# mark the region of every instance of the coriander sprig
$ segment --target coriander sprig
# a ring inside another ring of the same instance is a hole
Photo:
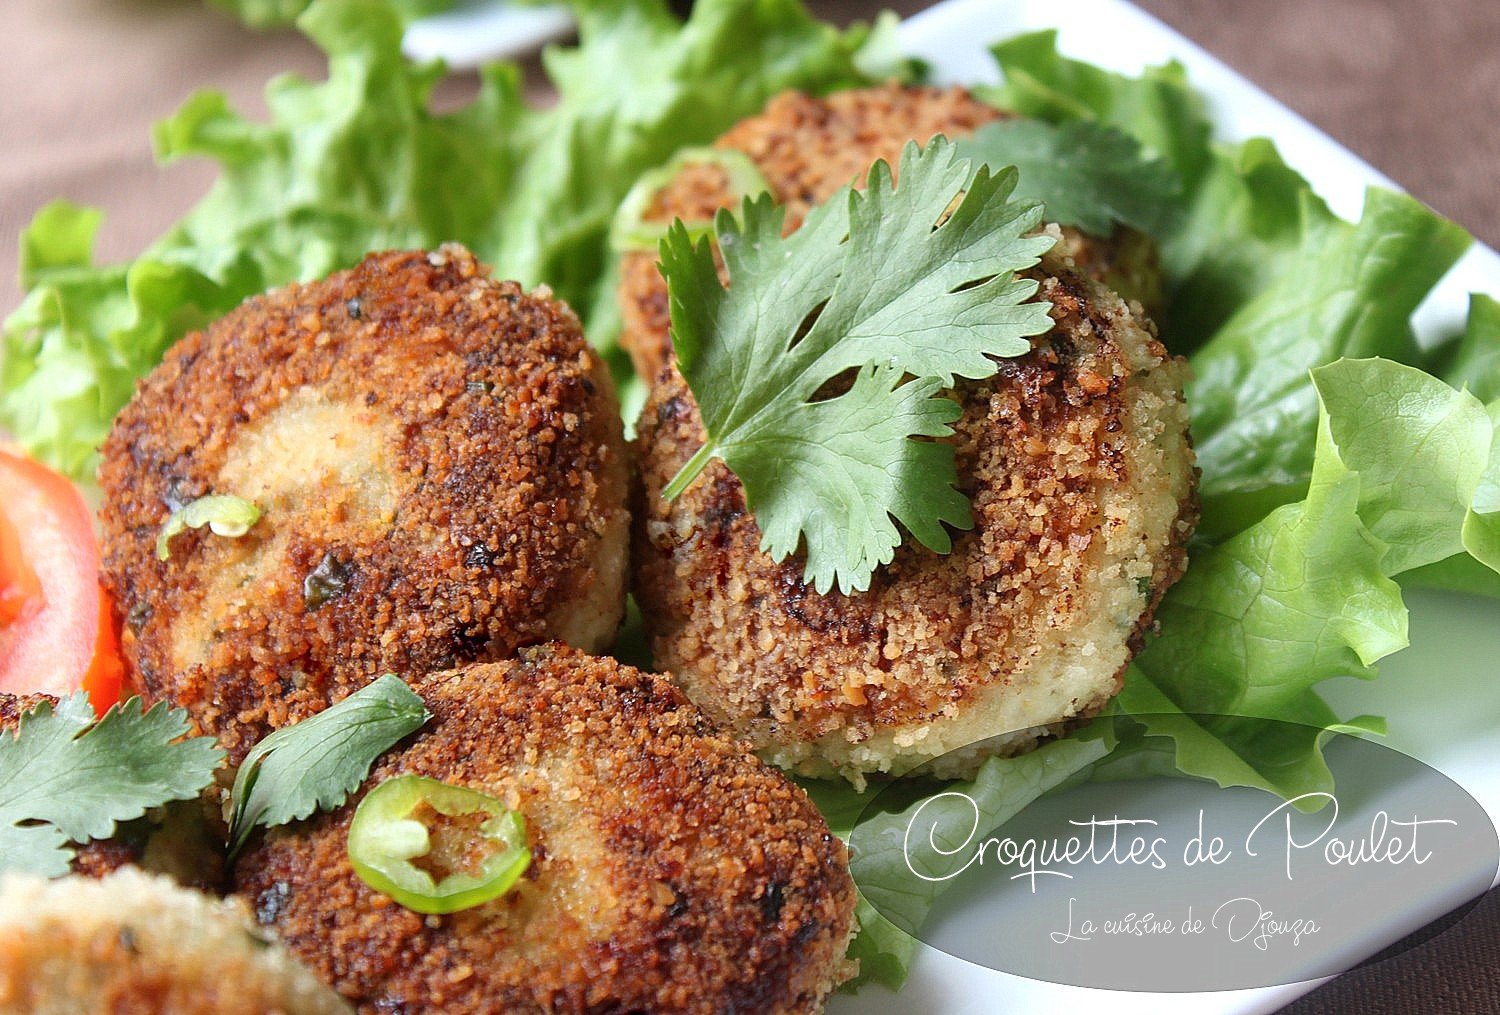
[[[799,230],[782,237],[783,211],[767,196],[745,201],[740,218],[721,210],[714,229],[731,285],[721,284],[709,240],[695,241],[682,223],[675,224],[661,246],[662,271],[668,282],[673,341],[680,368],[699,405],[708,440],[663,491],[670,500],[686,489],[712,458],[721,458],[739,477],[763,533],[762,548],[779,561],[805,546],[805,576],[820,592],[866,590],[875,567],[888,562],[902,539],[895,522],[938,553],[952,548],[945,526],[971,527],[970,507],[958,491],[952,448],[921,439],[947,436],[960,408],[937,394],[958,376],[978,379],[996,372],[995,356],[1017,356],[1031,349],[1027,337],[1051,329],[1047,302],[1028,302],[1038,285],[1014,274],[1035,264],[1054,240],[1032,233],[1043,215],[1039,203],[1008,200],[1018,180],[1014,169],[975,171],[939,136],[925,148],[909,143],[900,160],[898,186],[887,163],[875,162],[863,192],[847,186],[810,214]],[[849,390],[830,398],[818,397],[825,385],[850,370],[855,373]]]
[[[1148,158],[1135,138],[1106,125],[1085,121],[1074,121],[1058,126],[1030,119],[1008,119],[981,126],[973,135],[955,143],[961,155],[986,164],[1015,166],[1020,175],[1016,195],[1044,201],[1048,221],[1079,228],[1097,236],[1109,236],[1118,223],[1160,236],[1181,212],[1181,180],[1164,160]]]
[[[223,754],[208,737],[182,739],[189,727],[186,713],[159,703],[147,711],[138,697],[110,709],[97,721],[85,693],[77,692],[54,705],[45,700],[22,716],[15,734],[0,733],[0,871],[23,871],[49,877],[66,874],[75,854],[71,844],[112,836],[118,823],[133,820],[168,802],[193,798],[209,785]]]
[[[211,785],[225,754],[207,737],[183,738],[190,728],[187,713],[160,703],[147,710],[136,696],[96,719],[85,693],[79,692],[54,705],[47,699],[23,715],[14,734],[0,732],[0,872],[21,871],[53,878],[67,874],[75,853],[73,844],[111,837],[118,826],[170,802],[194,798]],[[244,845],[253,827],[282,825],[340,804],[365,778],[376,758],[430,719],[422,699],[398,678],[388,674],[316,715],[270,734],[253,749],[238,770],[231,798],[231,855]]]

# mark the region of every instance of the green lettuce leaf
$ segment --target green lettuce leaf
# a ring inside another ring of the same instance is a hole
[[[1309,492],[1303,501],[1283,506],[1220,545],[1200,551],[1158,611],[1161,634],[1135,662],[1119,701],[1123,710],[1140,718],[1150,733],[1174,740],[1179,770],[1224,784],[1256,786],[1288,797],[1332,786],[1319,746],[1330,730],[1379,728],[1368,718],[1341,723],[1316,694],[1315,684],[1336,676],[1374,677],[1374,662],[1406,645],[1406,611],[1394,576],[1466,553],[1492,575],[1500,568],[1493,487],[1495,422],[1478,399],[1412,367],[1381,359],[1339,361],[1311,371],[1319,416]],[[1305,724],[1268,739],[1263,729],[1224,716],[1262,717]]]
[[[517,215],[498,217],[495,262],[526,283],[545,282],[574,301],[580,300],[604,269],[608,255],[603,240],[620,201],[642,173],[666,161],[678,148],[709,143],[737,120],[759,110],[771,96],[791,87],[818,93],[867,81],[858,64],[871,31],[860,26],[844,34],[812,18],[798,2],[731,0],[695,4],[691,20],[681,25],[660,3],[649,0],[589,0],[575,4],[580,21],[580,47],[548,50],[543,62],[560,100],[527,124],[528,156],[506,205]],[[889,25],[874,43],[889,49]]]
[[[1415,368],[1384,360],[1342,360],[1311,372],[1322,412],[1315,474],[1357,474],[1360,485],[1358,512],[1369,531],[1387,547],[1381,566],[1393,576],[1467,552],[1479,562],[1500,572],[1500,498],[1496,497],[1497,454],[1494,423],[1479,399]]]
[[[399,54],[400,24],[387,6],[374,0],[318,4],[303,17],[302,28],[329,53],[329,80],[316,84],[285,75],[267,87],[270,123],[251,123],[230,111],[222,93],[201,91],[154,131],[162,160],[204,155],[219,160],[222,172],[209,192],[184,219],[128,266],[93,267],[88,253],[98,214],[60,205],[42,210],[23,237],[25,302],[5,323],[6,363],[0,419],[32,453],[77,477],[92,471],[95,449],[134,385],[175,339],[225,312],[253,293],[297,279],[311,279],[354,264],[367,250],[434,243],[445,238],[476,243],[516,160],[506,135],[519,109],[514,71],[490,70],[473,105],[447,117],[432,116],[425,105],[438,71],[411,67]]]
[[[1201,98],[1188,84],[1184,69],[1176,61],[1146,70],[1138,77],[1123,76],[1059,54],[1054,29],[1015,36],[991,48],[1005,78],[1000,86],[977,88],[976,94],[995,105],[1033,118],[1059,124],[1077,120],[1093,120],[1112,126],[1137,139],[1148,155],[1164,158],[1191,193],[1208,167],[1210,127]]]
[[[265,29],[289,26],[308,8],[312,0],[207,0],[211,5],[237,18],[254,29]],[[391,5],[408,21],[445,10],[454,6],[454,0],[390,0]]]
[[[1329,217],[1326,206],[1300,174],[1286,165],[1270,140],[1256,137],[1239,144],[1215,144],[1207,167],[1173,229],[1156,234],[1160,240],[1163,269],[1169,281],[1169,298],[1164,316],[1158,322],[1165,340],[1176,353],[1188,354],[1202,344],[1253,296],[1261,292],[1285,272],[1302,245],[1303,233],[1311,220],[1323,221]]]
[[[1004,84],[980,93],[999,106],[1055,124],[1094,122],[1114,127],[1135,138],[1148,154],[1164,158],[1182,180],[1180,213],[1151,232],[1160,245],[1169,298],[1158,322],[1163,338],[1175,352],[1186,354],[1200,345],[1242,305],[1283,273],[1301,245],[1305,214],[1326,217],[1326,209],[1300,174],[1286,166],[1270,141],[1260,137],[1237,145],[1213,142],[1200,97],[1190,88],[1181,66],[1174,63],[1148,69],[1139,77],[1122,76],[1061,55],[1056,48],[1056,32],[1046,31],[1020,36],[995,46],[992,51],[1004,75]]]
[[[1314,486],[1305,500],[1279,508],[1244,532],[1196,555],[1188,571],[1167,596],[1158,612],[1161,633],[1134,662],[1118,701],[1123,711],[1141,719],[1150,734],[1172,738],[1180,771],[1230,785],[1254,786],[1288,797],[1332,786],[1315,731],[1339,725],[1338,719],[1312,689],[1318,683],[1337,676],[1373,677],[1376,660],[1407,645],[1407,617],[1398,586],[1380,568],[1385,549],[1359,520],[1359,477],[1351,475]],[[1279,743],[1268,743],[1261,724],[1238,723],[1228,716],[1268,718],[1303,724],[1306,730],[1291,726]]]
[[[1059,54],[1054,31],[1018,36],[991,49],[1005,77],[1002,86],[980,92],[996,105],[1058,125],[1092,122],[1119,129],[1140,142],[1146,153],[1164,159],[1181,180],[1180,205],[1173,217],[1148,230],[1160,245],[1169,298],[1158,322],[1165,342],[1177,353],[1191,352],[1243,304],[1278,276],[1300,244],[1304,204],[1319,205],[1305,180],[1283,163],[1269,139],[1253,139],[1239,146],[1213,142],[1201,101],[1176,63],[1149,68],[1138,78],[1115,74]]]
[[[94,268],[89,261],[99,213],[57,201],[42,209],[22,236],[21,282],[29,290],[21,305],[4,322],[4,354],[0,361],[0,425],[10,430],[31,453],[76,478],[92,473],[95,448],[101,443],[116,412],[131,397],[136,379],[150,370],[180,334],[232,308],[239,298],[194,268],[144,257],[129,265]]]
[[[857,900],[855,916],[856,932],[846,955],[859,963],[856,976],[840,985],[840,989],[847,993],[855,993],[868,983],[879,983],[892,990],[899,990],[906,980],[911,959],[918,945],[918,939],[902,930],[878,912],[856,882]],[[878,786],[857,792],[844,780],[823,780],[797,779],[826,820],[831,830],[847,843],[860,816],[879,790]]]
[[[22,237],[24,302],[6,321],[0,420],[30,452],[78,478],[89,474],[110,420],[173,341],[268,288],[350,267],[370,250],[464,242],[503,276],[531,285],[546,282],[584,316],[596,341],[609,342],[612,293],[600,286],[608,265],[605,237],[615,208],[641,172],[664,161],[679,146],[705,143],[786,87],[820,91],[866,81],[862,68],[891,71],[891,27],[839,31],[813,20],[796,0],[703,0],[681,25],[659,0],[590,0],[577,4],[582,42],[576,49],[552,49],[545,60],[561,97],[550,109],[531,109],[521,100],[517,67],[499,63],[483,70],[478,97],[456,112],[437,115],[427,105],[441,68],[413,66],[400,55],[401,19],[384,0],[320,0],[297,23],[330,57],[326,83],[285,76],[267,86],[268,123],[253,123],[233,112],[220,92],[200,92],[155,130],[161,159],[205,156],[220,162],[221,174],[210,191],[177,225],[128,265],[95,267],[90,256],[99,214],[59,203],[42,210]]]
[[[1478,595],[1500,600],[1500,575],[1480,563],[1467,553],[1462,553],[1403,574],[1400,579],[1403,587],[1424,588]]]
[[[1408,197],[1372,188],[1361,221],[1353,226],[1309,205],[1304,207],[1304,232],[1298,253],[1275,282],[1246,303],[1191,359],[1195,377],[1188,388],[1204,503],[1203,533],[1212,536],[1235,531],[1258,518],[1272,503],[1298,499],[1311,473],[1319,401],[1307,371],[1345,356],[1404,356],[1413,352],[1410,315],[1471,241],[1466,233]]]
[[[1331,215],[1301,175],[1285,165],[1271,141],[1259,137],[1237,145],[1212,141],[1201,101],[1176,63],[1147,68],[1138,78],[1117,74],[1059,54],[1055,31],[1021,35],[992,48],[1004,76],[1003,85],[981,93],[997,105],[1056,124],[1092,121],[1117,128],[1134,137],[1148,154],[1164,158],[1183,180],[1182,213],[1152,233],[1161,245],[1168,300],[1160,325],[1163,338],[1174,352],[1189,353],[1208,341],[1224,323],[1280,279],[1292,290],[1314,241],[1330,239],[1325,228],[1349,228]],[[1385,207],[1373,221],[1367,207],[1367,234],[1384,226],[1427,232],[1432,255],[1423,272],[1402,282],[1404,287],[1425,293],[1468,243],[1457,228],[1433,214],[1410,202],[1407,222],[1396,221]],[[1407,334],[1401,344],[1369,349],[1337,349],[1299,366],[1301,371],[1344,355],[1416,355]],[[1405,289],[1396,290],[1389,318],[1407,320]],[[1310,449],[1312,411],[1304,393],[1307,445]]]
[[[1461,339],[1446,351],[1448,358],[1439,371],[1449,384],[1468,390],[1488,403],[1486,408],[1493,432],[1489,459],[1475,493],[1472,528],[1465,531],[1467,536],[1477,547],[1489,528],[1490,518],[1500,511],[1500,301],[1482,294],[1472,294],[1467,327]],[[1500,599],[1500,575],[1465,550],[1440,561],[1410,570],[1402,575],[1402,584],[1478,594]]]
[[[1488,403],[1500,398],[1500,301],[1485,294],[1471,294],[1468,318],[1465,330],[1459,341],[1452,346],[1450,358],[1436,370],[1451,386],[1466,388],[1482,401]]]
[[[986,759],[973,779],[943,783],[921,777],[875,783],[858,793],[845,782],[802,780],[802,784],[828,821],[832,830],[850,844],[851,870],[859,889],[858,932],[848,954],[860,962],[860,974],[843,988],[850,991],[872,980],[896,990],[904,982],[915,938],[932,905],[946,887],[947,882],[922,882],[914,887],[902,840],[917,808],[934,793],[948,792],[968,795],[979,815],[979,835],[997,828],[1039,797],[1082,780],[1094,764],[1107,756],[1114,744],[1109,724],[1096,724],[1015,758]]]

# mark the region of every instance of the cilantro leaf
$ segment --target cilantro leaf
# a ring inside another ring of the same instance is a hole
[[[364,780],[375,760],[398,741],[423,726],[431,716],[420,697],[395,675],[387,674],[334,705],[305,720],[271,733],[251,750],[238,770],[231,797],[230,855],[241,849],[255,826],[273,827],[308,817],[316,810],[336,807]]]
[[[764,491],[753,503],[763,531],[763,546],[778,560],[795,552],[805,531],[809,547],[824,547],[835,561],[844,561],[843,584],[865,589],[874,566],[889,562],[902,537],[890,518],[893,514],[925,545],[945,553],[952,547],[943,523],[966,528],[971,524],[967,500],[951,484],[956,481],[951,448],[942,444],[909,440],[912,435],[943,437],[961,413],[955,402],[937,395],[941,382],[926,377],[903,384],[901,368],[880,365],[860,369],[849,392],[839,398],[789,405],[778,424],[801,438],[757,456],[748,452],[757,445],[747,441],[744,457],[732,465],[747,489]],[[927,478],[946,474],[953,478],[924,490]],[[806,505],[807,492],[816,489],[823,504]],[[810,550],[809,570],[819,566]],[[826,591],[828,582],[819,578],[819,592]]]
[[[662,271],[668,282],[673,338],[682,372],[702,412],[709,441],[667,487],[665,496],[677,496],[714,456],[738,474],[764,535],[762,547],[780,561],[806,542],[806,576],[822,594],[837,582],[844,591],[867,589],[874,567],[889,561],[901,539],[892,517],[929,548],[945,553],[951,545],[943,525],[970,526],[969,505],[959,493],[951,447],[909,438],[945,436],[959,408],[935,394],[957,377],[986,378],[998,369],[992,357],[1028,352],[1027,337],[1051,329],[1046,302],[1026,303],[1038,286],[1013,274],[1034,264],[1053,240],[1027,234],[1042,218],[1039,204],[1007,200],[1017,183],[1015,170],[974,172],[945,139],[937,138],[924,149],[909,143],[900,158],[900,187],[883,160],[872,167],[864,193],[847,186],[808,216],[800,230],[782,238],[783,214],[766,195],[743,204],[743,222],[722,211],[714,226],[731,285],[720,283],[710,245],[677,223],[662,244]],[[848,392],[814,401],[823,386],[849,369],[858,371]]]
[[[96,722],[85,693],[76,693],[54,707],[46,701],[22,717],[14,736],[0,735],[0,870],[20,870],[51,877],[67,874],[74,853],[68,844],[111,836],[117,823],[137,819],[156,806],[197,796],[211,781],[223,754],[208,738],[179,739],[188,731],[186,712],[159,704],[145,711],[138,696],[110,710]]]
[[[1164,160],[1146,158],[1137,140],[1116,129],[1088,120],[1075,120],[1056,127],[1041,121],[1016,119],[992,122],[956,144],[961,154],[988,166],[1016,166],[1020,175],[1015,197],[1042,200],[1049,220],[1106,237],[1118,222],[1152,234],[1160,233],[1180,209],[1180,180]]]

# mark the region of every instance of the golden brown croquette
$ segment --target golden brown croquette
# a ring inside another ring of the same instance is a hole
[[[785,232],[797,228],[811,209],[851,182],[862,187],[871,164],[880,158],[896,168],[903,146],[910,141],[925,143],[939,133],[954,140],[1007,115],[956,86],[943,89],[889,85],[839,92],[820,98],[792,91],[773,98],[763,112],[742,121],[715,141],[716,148],[741,152],[756,164],[776,201],[786,207]],[[653,381],[670,355],[669,311],[655,251],[626,253],[621,259],[622,346],[629,352],[638,375]],[[1061,250],[1074,259],[1078,272],[1104,282],[1153,311],[1160,299],[1159,269],[1154,243],[1135,230],[1120,226],[1110,237],[1090,237],[1070,227],[1062,230]],[[712,163],[689,163],[655,195],[644,216],[649,222],[708,221],[719,208],[740,209],[724,168]]]
[[[347,835],[357,798],[336,811],[257,837],[236,864],[235,885],[259,917],[299,957],[365,1012],[630,1012],[815,1012],[839,977],[851,931],[855,894],[844,849],[802,790],[752,756],[741,742],[719,731],[665,679],[555,644],[523,650],[518,661],[470,666],[417,683],[434,717],[417,736],[379,762],[364,789],[397,775],[416,774],[489,793],[521,812],[534,860],[516,887],[498,900],[448,916],[421,917],[368,888],[353,872],[347,856]]]
[[[840,773],[859,783],[865,773],[906,769],[978,743],[941,763],[938,774],[966,775],[985,755],[1025,750],[1070,721],[1095,713],[1114,695],[1162,596],[1186,566],[1185,547],[1196,519],[1195,476],[1182,391],[1186,364],[1168,354],[1136,306],[1079,272],[1079,258],[1101,268],[1110,244],[1070,235],[1031,274],[1052,306],[1053,328],[1023,357],[1001,361],[995,378],[962,384],[952,393],[964,409],[953,438],[962,490],[972,501],[976,525],[944,556],[909,543],[875,574],[868,593],[819,595],[803,582],[800,554],[778,565],[759,549],[761,535],[734,474],[716,461],[672,504],[659,492],[706,439],[699,412],[670,355],[666,286],[645,254],[626,264],[620,289],[629,345],[641,367],[659,366],[638,427],[637,450],[643,488],[636,506],[633,581],[655,659],[711,717],[749,739],[765,758],[806,774]],[[811,206],[881,157],[894,162],[904,141],[962,133],[999,114],[960,91],[885,87],[815,98],[786,94],[720,139],[754,158],[796,225]],[[722,171],[691,166],[659,195],[657,214],[701,218],[724,197]]]
[[[255,925],[243,905],[220,901],[177,886],[167,879],[128,869],[94,880],[73,877],[51,881],[14,875],[0,880],[0,1012],[13,1015],[334,1015],[351,1011],[350,1007]]]
[[[477,660],[508,657],[521,645],[556,638],[593,650],[609,642],[623,613],[626,467],[618,413],[607,372],[584,340],[575,314],[543,288],[527,295],[517,283],[497,281],[462,247],[372,254],[351,271],[255,297],[207,329],[175,344],[118,417],[102,453],[104,579],[124,619],[123,654],[149,696],[180,704],[238,760],[266,732],[316,712],[387,671],[409,676]],[[207,494],[234,495],[255,503],[264,514],[243,537],[190,530],[172,539],[169,560],[156,559],[156,537],[172,510]]]

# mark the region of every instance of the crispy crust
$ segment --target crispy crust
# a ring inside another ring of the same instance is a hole
[[[663,679],[556,645],[525,650],[519,660],[438,674],[418,686],[435,717],[412,742],[380,762],[365,787],[397,774],[416,773],[483,790],[518,808],[526,819],[534,861],[518,887],[498,901],[450,916],[422,918],[372,891],[352,873],[345,840],[355,803],[254,842],[237,864],[235,888],[249,900],[259,919],[365,1013],[441,1011],[451,1014],[498,1011],[808,1012],[817,1010],[835,982],[849,938],[855,898],[844,849],[802,791],[723,734]]]
[[[954,393],[964,409],[953,440],[962,488],[973,504],[976,527],[956,536],[951,554],[939,555],[909,541],[873,577],[868,593],[818,595],[803,582],[800,555],[778,564],[759,550],[761,536],[736,476],[716,461],[672,504],[659,492],[706,439],[696,405],[675,367],[667,367],[644,407],[636,442],[644,489],[636,509],[634,584],[657,665],[675,675],[695,702],[779,763],[812,774],[900,769],[990,737],[1011,736],[970,757],[1025,749],[1057,723],[1097,712],[1115,693],[1164,592],[1182,573],[1197,508],[1181,383],[1183,371],[1118,298],[1055,264],[1039,280],[1057,326],[1024,357],[1003,361],[994,379],[964,383]]]
[[[515,282],[494,282],[465,249],[447,246],[440,251],[379,253],[323,282],[288,287],[248,301],[204,332],[191,334],[171,349],[118,418],[102,451],[104,579],[124,619],[123,654],[148,694],[183,706],[238,759],[264,733],[324,708],[387,670],[410,676],[475,660],[507,657],[519,646],[561,636],[593,649],[610,639],[623,612],[626,468],[618,413],[605,369],[582,337],[576,315],[543,290],[527,296]],[[153,543],[171,508],[211,492],[244,495],[266,511],[247,536],[231,540],[192,530],[174,539],[168,561],[157,561]],[[305,583],[320,567],[344,586],[316,606]]]
[[[961,87],[924,88],[889,85],[838,92],[820,99],[792,91],[773,98],[762,113],[743,120],[716,141],[714,147],[746,153],[760,170],[777,202],[786,207],[785,232],[796,229],[810,210],[851,181],[862,187],[871,163],[880,158],[895,166],[907,141],[927,142],[938,133],[954,140],[1008,114],[976,99]],[[648,381],[654,380],[671,355],[668,302],[654,252],[632,252],[621,257],[620,301],[623,315],[622,345],[630,354],[637,373]],[[1071,228],[1062,230],[1063,247],[1081,273],[1107,283],[1151,303],[1159,298],[1155,246],[1140,233],[1121,226],[1108,238],[1089,237]],[[738,202],[721,167],[690,163],[656,197],[646,217],[650,221],[709,220],[720,207],[738,209]]]
[[[973,502],[976,524],[946,556],[905,544],[864,595],[819,595],[801,582],[801,558],[777,564],[759,550],[761,532],[746,509],[742,485],[722,463],[713,463],[684,495],[669,506],[659,492],[705,439],[696,405],[671,360],[666,287],[648,254],[627,257],[620,286],[627,348],[655,382],[638,427],[637,452],[643,483],[635,508],[634,583],[658,666],[668,670],[710,715],[747,737],[765,757],[808,774],[843,773],[858,782],[864,772],[904,769],[982,740],[989,742],[946,763],[944,774],[965,774],[986,754],[1024,750],[1068,721],[1099,711],[1114,694],[1164,591],[1180,576],[1198,505],[1182,388],[1186,365],[1167,354],[1139,309],[1085,276],[1109,273],[1113,253],[1128,236],[1095,241],[1064,230],[1064,241],[1032,275],[1053,307],[1054,329],[988,381],[965,383],[953,393],[965,409],[953,439],[963,489]],[[720,139],[754,158],[779,200],[789,203],[789,226],[878,157],[894,162],[906,140],[959,135],[1001,115],[961,91],[885,87],[816,98],[785,94]],[[654,213],[702,219],[728,196],[720,169],[693,165],[660,193]]]
[[[19,725],[21,717],[34,709],[43,702],[48,702],[55,706],[60,701],[56,696],[38,693],[21,695],[0,692],[0,732],[14,734]]]
[[[332,1015],[350,1010],[337,996],[255,928],[243,906],[215,900],[138,871],[123,870],[98,881],[74,878],[51,881],[13,876],[0,881],[0,1011],[30,1015]]]

